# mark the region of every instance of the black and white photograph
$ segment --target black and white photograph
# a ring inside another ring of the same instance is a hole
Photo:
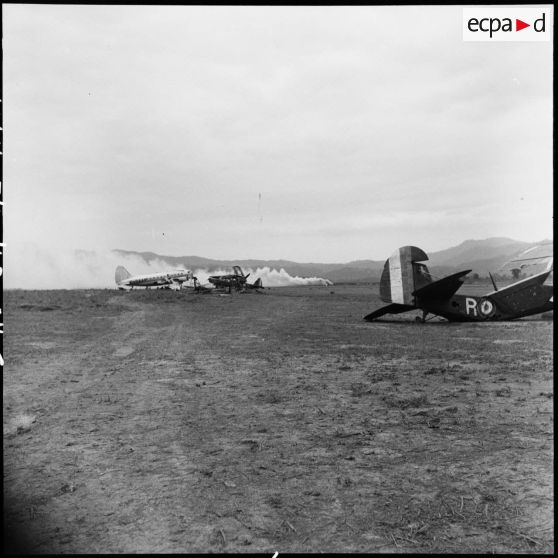
[[[554,8],[553,4],[387,5],[8,4],[2,4],[2,305],[4,554],[259,554],[275,558],[291,553],[444,554],[554,554],[553,308],[553,90]]]

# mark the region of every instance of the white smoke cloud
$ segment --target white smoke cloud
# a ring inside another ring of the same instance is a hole
[[[315,285],[326,286],[334,284],[327,279],[316,277],[306,277],[292,276],[282,268],[279,271],[266,266],[262,268],[258,268],[254,271],[250,269],[243,270],[247,273],[250,272],[249,282],[255,281],[258,277],[262,279],[262,282],[265,287],[275,287],[301,285]]]
[[[98,288],[115,288],[114,272],[117,266],[122,265],[133,275],[140,275],[166,271],[180,267],[188,268],[184,262],[172,266],[163,260],[157,259],[147,262],[137,255],[124,255],[109,251],[103,252],[71,250],[46,251],[31,243],[19,245],[17,252],[8,246],[4,248],[4,288],[9,289],[17,288],[24,289],[75,289]],[[254,282],[258,277],[262,279],[264,287],[272,287],[302,285],[332,285],[331,280],[315,277],[306,278],[290,275],[283,269],[277,270],[267,267],[243,270],[246,274],[250,272],[249,282]],[[207,283],[210,275],[231,274],[233,269],[228,268],[211,271],[197,268],[193,273],[203,285]]]
[[[173,269],[166,262],[159,260],[154,260],[148,263],[138,256],[122,256],[110,251],[103,252],[71,250],[46,251],[31,243],[21,244],[16,251],[8,245],[4,251],[4,288],[11,289],[15,288],[28,289],[74,289],[97,288],[115,288],[114,274],[117,266],[124,265],[132,275],[148,274]]]

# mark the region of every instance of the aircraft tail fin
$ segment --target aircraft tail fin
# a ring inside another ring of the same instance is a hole
[[[432,283],[433,280],[426,265],[417,263],[428,260],[428,256],[421,249],[414,246],[404,246],[395,251],[385,263],[380,282],[380,297],[384,302],[409,306],[414,306],[414,291]]]
[[[253,288],[260,289],[258,288],[263,288],[263,284],[261,278],[259,278],[252,284]]]
[[[115,280],[116,284],[119,284],[124,280],[132,276],[127,270],[127,269],[122,266],[118,266],[115,271]]]

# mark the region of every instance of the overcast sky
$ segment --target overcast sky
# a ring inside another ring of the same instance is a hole
[[[428,251],[444,249],[471,238],[505,236],[530,242],[552,237],[552,42],[462,42],[462,6],[398,7],[299,7],[3,5],[4,121],[4,234],[6,266],[10,265],[10,253],[31,245],[45,251],[79,248],[99,251],[113,248],[215,258],[280,258],[304,262],[346,262],[356,259],[385,259],[399,246],[412,243]]]

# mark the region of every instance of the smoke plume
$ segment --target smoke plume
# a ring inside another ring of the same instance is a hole
[[[266,287],[275,287],[301,285],[319,285],[323,286],[332,285],[333,283],[329,280],[317,277],[306,277],[292,276],[282,268],[279,271],[266,266],[262,268],[257,268],[254,272],[250,269],[243,270],[246,273],[250,272],[249,282],[255,281],[258,277],[262,279],[263,285]]]

